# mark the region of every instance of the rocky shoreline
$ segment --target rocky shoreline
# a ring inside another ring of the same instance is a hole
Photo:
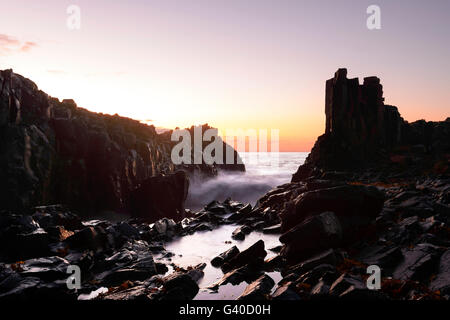
[[[255,207],[228,199],[222,203],[214,201],[198,212],[193,213],[183,208],[183,199],[169,207],[160,206],[162,213],[174,209],[177,219],[156,215],[149,221],[148,216],[136,216],[125,221],[85,220],[65,206],[33,206],[28,213],[10,210],[0,213],[0,242],[5,243],[0,252],[0,300],[57,299],[77,300],[81,295],[98,294],[90,297],[99,300],[139,300],[148,301],[193,299],[199,291],[198,281],[202,278],[207,263],[222,270],[223,278],[208,287],[213,292],[228,284],[248,284],[237,300],[448,300],[450,296],[450,121],[408,123],[401,118],[396,108],[384,105],[379,78],[369,77],[360,86],[358,79],[346,79],[346,70],[340,69],[326,85],[326,132],[318,140],[307,160],[294,175],[291,182],[277,187],[261,197]],[[235,225],[227,251],[197,265],[182,267],[170,262],[173,253],[165,250],[165,246],[173,240],[197,232],[213,231],[224,224]],[[254,231],[279,235],[282,246],[273,249],[278,253],[269,259],[264,241],[260,240],[241,251],[231,241],[241,241]],[[144,184],[133,202],[153,212],[155,200],[145,202],[146,195],[154,193],[163,182]],[[66,288],[68,265],[79,265],[83,275],[81,288],[76,291]],[[369,289],[367,267],[374,265],[381,269],[381,286],[379,290]],[[281,273],[282,278],[277,284],[267,273],[274,270]],[[172,190],[175,184],[167,183],[167,190]]]

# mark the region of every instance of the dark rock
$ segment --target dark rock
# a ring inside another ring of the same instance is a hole
[[[355,228],[367,224],[375,218],[380,212],[384,202],[384,194],[375,187],[371,187],[352,185],[346,185],[337,187],[306,192],[298,196],[287,208],[281,215],[282,221],[282,230],[287,231],[303,221],[308,215],[319,214],[326,211],[331,211],[338,217],[346,234],[347,238],[355,237]]]
[[[263,275],[255,281],[247,286],[243,293],[236,300],[262,300],[266,299],[271,290],[275,283],[273,279],[267,275]]]
[[[368,248],[359,254],[358,259],[362,262],[368,265],[377,265],[382,269],[384,273],[396,267],[403,259],[403,255],[400,247],[396,246],[387,247],[383,246],[374,246]]]
[[[284,265],[284,261],[281,255],[276,255],[264,261],[264,269],[269,271],[273,271],[274,270],[279,269]]]
[[[69,276],[67,270],[70,264],[67,260],[56,256],[51,256],[53,257],[48,257],[26,260],[21,263],[17,264],[16,268],[22,277],[35,277],[45,281],[52,281],[60,279],[67,279]]]
[[[437,273],[436,277],[431,281],[430,286],[431,290],[435,291],[438,290],[443,294],[450,294],[450,250],[448,250],[441,256]]]
[[[281,224],[277,224],[270,227],[265,228],[261,231],[266,234],[277,234],[281,233]]]
[[[293,288],[293,284],[292,282],[288,282],[280,286],[279,286],[271,296],[273,300],[300,300],[300,296],[297,294]]]
[[[241,267],[245,265],[249,265],[257,267],[263,265],[263,260],[267,254],[264,248],[264,243],[261,239],[254,244],[245,250],[241,252],[232,258],[227,262],[223,264],[222,268],[225,272]]]
[[[437,271],[439,260],[439,252],[437,247],[424,243],[418,245],[412,249],[408,249],[403,252],[404,259],[393,273],[393,278],[403,280],[413,280],[424,281],[429,279],[431,275]]]
[[[310,258],[297,264],[290,267],[282,273],[287,274],[293,273],[299,275],[303,274],[306,272],[311,270],[320,265],[330,265],[334,266],[338,263],[339,259],[337,255],[333,249],[329,249]]]
[[[70,237],[66,238],[65,242],[69,245],[70,248],[84,250],[89,249],[97,251],[102,250],[108,246],[108,243],[105,231],[100,227],[88,227],[76,232]]]
[[[168,276],[163,279],[165,294],[160,299],[167,300],[189,300],[193,299],[198,292],[199,288],[196,282],[189,274],[176,272]]]
[[[344,273],[331,285],[330,290],[330,294],[339,296],[351,288],[354,289],[367,289],[367,288],[363,280],[360,276],[356,276],[349,274]]]
[[[211,260],[211,264],[215,267],[219,267],[225,263],[227,262],[238,254],[240,253],[239,249],[235,246],[232,247],[218,256],[214,258]]]
[[[131,212],[134,216],[146,219],[147,221],[152,222],[165,217],[180,221],[184,218],[185,211],[184,206],[188,191],[189,183],[186,173],[181,170],[173,174],[162,175],[151,177],[142,182],[130,195],[130,206]]]
[[[244,240],[247,233],[248,234],[251,232],[251,228],[245,225],[243,226],[242,226],[233,231],[232,236],[233,239],[238,240]]]
[[[281,253],[291,265],[303,260],[315,253],[331,248],[339,247],[342,237],[342,231],[340,223],[335,214],[331,212],[324,212],[319,215],[308,218],[298,225],[294,227],[280,237],[280,242],[286,244]]]

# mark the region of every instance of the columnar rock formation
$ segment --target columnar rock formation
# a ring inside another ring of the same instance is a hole
[[[293,177],[293,181],[298,181],[314,174],[337,170],[345,171],[359,169],[391,167],[395,165],[408,165],[408,170],[412,172],[410,164],[414,164],[422,170],[432,168],[437,165],[442,170],[448,170],[448,157],[450,153],[450,120],[439,122],[426,122],[422,120],[411,123],[404,121],[396,107],[384,104],[383,91],[379,77],[365,77],[362,85],[357,78],[347,79],[347,69],[339,69],[333,78],[326,81],[326,95],[325,104],[326,124],[325,133],[319,137],[305,163]],[[417,151],[421,151],[419,158]]]
[[[38,205],[58,203],[66,204],[73,208],[87,209],[92,211],[105,210],[128,210],[130,194],[148,179],[155,175],[172,173],[180,169],[191,172],[198,172],[208,175],[214,175],[217,171],[217,166],[204,165],[192,166],[188,165],[174,166],[171,160],[171,151],[174,144],[170,139],[170,133],[158,134],[153,126],[149,126],[128,118],[94,113],[78,107],[73,100],[60,101],[39,90],[35,83],[9,70],[0,71],[0,209],[19,210]],[[177,203],[185,198],[185,182],[182,183],[181,191],[177,198],[167,200]],[[179,178],[167,178],[164,185],[173,183]],[[237,170],[246,170],[243,166]],[[224,169],[237,169],[232,167]]]

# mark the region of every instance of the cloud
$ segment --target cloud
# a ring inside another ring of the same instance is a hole
[[[35,42],[31,41],[21,41],[18,39],[8,35],[4,34],[0,34],[0,55],[6,55],[18,52],[28,52],[34,48],[38,46],[39,45]]]
[[[28,41],[24,43],[20,49],[20,51],[25,52],[26,52],[30,51],[33,47],[37,47],[38,46],[37,43]]]

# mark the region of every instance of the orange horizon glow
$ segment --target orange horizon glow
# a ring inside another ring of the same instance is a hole
[[[317,137],[325,132],[325,80],[332,78],[338,68],[348,68],[349,78],[358,77],[361,84],[365,76],[377,76],[381,79],[386,104],[397,106],[402,117],[410,122],[422,119],[429,121],[442,121],[449,117],[450,86],[450,44],[448,40],[450,1],[440,2],[431,6],[424,2],[379,0],[382,13],[382,29],[370,32],[365,25],[367,3],[363,1],[287,1],[275,6],[269,0],[191,1],[164,0],[117,2],[103,0],[78,0],[77,4],[81,9],[81,30],[68,30],[66,23],[68,2],[52,0],[32,1],[18,0],[13,2],[0,1],[0,12],[9,12],[0,21],[0,69],[11,69],[35,82],[42,91],[61,100],[67,98],[74,99],[78,106],[96,112],[121,115],[163,128],[188,127],[207,123],[223,132],[229,129],[278,129],[280,134],[280,152],[310,151]],[[403,19],[407,8],[408,19]]]

